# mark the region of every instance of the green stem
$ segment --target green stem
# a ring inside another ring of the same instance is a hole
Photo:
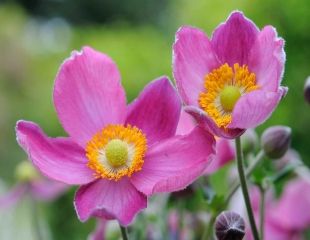
[[[246,169],[245,174],[246,178],[248,178],[259,164],[264,157],[265,155],[263,150],[261,150],[255,157],[248,168]],[[203,235],[202,240],[209,240],[211,236],[213,227],[216,217],[219,213],[217,212],[213,212],[213,214],[211,214],[209,224],[205,229]],[[233,196],[240,186],[240,182],[241,181],[237,180],[236,181],[235,180],[230,188],[231,189],[227,196],[225,201],[225,205],[227,205]]]
[[[35,199],[31,196],[30,195],[31,200],[31,204],[33,220],[33,225],[37,240],[43,240],[43,236],[40,227],[40,223],[38,215],[39,214],[38,209],[37,203]]]
[[[209,225],[206,227],[203,233],[201,240],[210,240],[212,235],[213,226],[216,219],[217,213],[213,212],[210,217]]]
[[[127,228],[122,226],[122,225],[119,224],[121,232],[122,238],[124,240],[128,240],[129,239],[128,236],[127,232]]]
[[[247,178],[252,174],[254,170],[264,157],[265,155],[263,150],[261,150],[256,156],[254,160],[252,161],[250,166],[246,169],[245,174],[246,178]],[[230,188],[231,190],[227,196],[226,199],[226,204],[228,204],[230,200],[235,193],[238,189],[240,186],[240,181],[236,180],[238,181],[234,181],[234,182]]]
[[[261,240],[263,240],[264,236],[264,226],[265,210],[265,189],[262,187],[260,187],[261,198],[260,201],[260,234]]]
[[[252,209],[249,195],[247,187],[246,178],[243,165],[243,156],[242,152],[240,136],[235,139],[236,146],[237,164],[240,181],[242,191],[247,211],[250,224],[254,239],[255,240],[259,240],[259,237],[255,222],[255,221]]]

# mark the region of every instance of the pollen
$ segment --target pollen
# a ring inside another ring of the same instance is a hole
[[[87,166],[94,171],[95,176],[98,178],[103,178],[117,181],[126,176],[130,177],[133,173],[141,170],[144,162],[144,157],[147,147],[147,141],[145,136],[141,130],[130,125],[109,125],[94,135],[92,139],[86,144],[86,155],[88,159]]]
[[[259,87],[256,83],[256,77],[254,73],[250,72],[247,65],[243,65],[241,66],[237,63],[231,67],[226,63],[207,74],[205,77],[204,87],[204,91],[200,93],[198,102],[200,107],[214,120],[218,127],[226,128],[232,119],[232,112],[237,101],[245,94],[258,89]]]

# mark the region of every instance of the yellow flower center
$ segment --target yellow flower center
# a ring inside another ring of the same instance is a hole
[[[144,162],[144,157],[147,147],[147,143],[146,138],[142,131],[136,127],[119,125],[109,125],[93,136],[93,138],[86,144],[86,155],[88,159],[87,166],[94,171],[97,178],[103,178],[116,181],[125,176],[130,177],[133,173],[141,170]]]
[[[239,64],[235,63],[232,69],[227,63],[214,70],[209,73],[205,76],[204,91],[200,93],[199,99],[198,101],[200,106],[215,122],[218,126],[226,128],[232,119],[231,115],[235,105],[241,96],[247,93],[260,88],[256,83],[256,78],[255,74],[249,71],[247,65],[240,66]]]

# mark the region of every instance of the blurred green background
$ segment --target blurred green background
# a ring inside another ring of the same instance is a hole
[[[276,0],[247,1],[237,0],[233,1],[179,0],[135,0],[125,1],[119,0],[57,1],[22,0],[18,1],[5,1],[0,4],[0,144],[0,178],[10,185],[14,183],[14,167],[27,156],[18,146],[15,139],[14,125],[18,119],[26,119],[39,123],[48,135],[53,136],[65,135],[58,121],[52,102],[52,91],[54,78],[62,61],[69,56],[71,51],[88,45],[111,56],[117,64],[122,74],[122,80],[127,92],[128,102],[134,98],[147,82],[162,75],[168,75],[172,80],[171,65],[172,53],[171,48],[176,30],[182,25],[192,25],[204,29],[209,36],[217,25],[226,19],[230,12],[235,9],[241,10],[261,28],[269,24],[275,26],[280,34],[286,41],[287,61],[283,84],[289,87],[289,93],[268,121],[258,128],[259,133],[268,126],[276,124],[289,125],[293,130],[293,147],[299,151],[306,164],[310,165],[310,150],[308,138],[310,131],[310,107],[305,102],[303,96],[304,81],[310,73],[310,41],[309,16],[310,2],[306,0],[295,1],[291,0],[286,1]],[[78,223],[72,205],[73,191],[54,203],[47,213],[55,239],[84,239],[93,226],[93,222],[83,225]]]

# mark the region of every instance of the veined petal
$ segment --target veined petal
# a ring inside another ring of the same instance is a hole
[[[38,125],[34,123],[25,121],[18,121],[16,127],[17,140],[20,146],[24,149],[35,166],[46,176],[52,179],[69,184],[85,184],[94,180],[94,175],[92,170],[87,167],[87,161],[84,150],[74,142],[67,138],[51,138],[47,137]]]
[[[97,131],[101,130],[106,124],[114,124],[123,123],[126,115],[126,101],[125,94],[120,82],[120,74],[114,62],[107,56],[88,47],[84,47],[82,52],[73,52],[72,56],[63,63],[55,80],[54,93],[54,102],[57,113],[64,128],[73,139],[83,147]]]
[[[135,101],[134,101],[129,105],[126,123],[136,126],[143,131],[147,138],[149,146],[152,143],[174,136],[179,119],[181,107],[181,102],[179,96],[167,77],[163,77],[149,83]]]
[[[216,136],[229,139],[232,139],[242,135],[245,131],[245,129],[234,128],[230,129],[219,128],[213,120],[202,110],[196,107],[193,107],[189,106],[184,108],[184,110],[190,114],[195,118],[199,125],[203,127],[205,130],[211,133]]]
[[[145,161],[141,171],[134,174],[130,179],[132,183],[136,186],[138,190],[148,195],[160,192],[168,192],[177,191],[185,188],[197,178],[201,175],[211,160],[215,151],[214,146],[215,141],[213,136],[199,127],[197,127],[189,134],[185,136],[176,136],[167,140],[155,144],[150,148],[145,157]]]
[[[259,31],[255,24],[250,20],[245,17],[242,12],[234,11],[228,18],[225,23],[220,24],[213,33],[211,42],[213,48],[222,64],[227,63],[231,66],[236,63],[239,63],[239,65],[247,64],[249,60],[250,51],[254,44],[258,35]]]
[[[125,226],[130,224],[136,214],[147,206],[147,200],[146,196],[139,192],[137,190],[130,182],[127,178],[124,178],[118,181],[101,179],[87,185],[80,187],[76,194],[74,203],[79,219],[84,222],[85,221],[92,216],[98,216],[105,217],[108,219],[117,219],[121,224]]]
[[[188,105],[198,106],[198,98],[200,93],[204,87],[204,76],[213,69],[219,66],[219,62],[208,38],[201,30],[191,27],[182,27],[177,31],[173,51],[173,72],[179,92],[184,102]]]
[[[265,26],[262,30],[258,35],[257,39],[251,51],[250,55],[250,59],[248,64],[251,71],[255,73],[256,77],[257,85],[259,85],[261,89],[276,92],[278,89],[282,79],[284,71],[284,66],[286,57],[284,50],[284,40],[278,37],[277,34],[276,29],[271,26]]]
[[[246,94],[239,99],[236,104],[232,113],[232,122],[228,126],[228,128],[239,128],[243,129],[254,128],[258,125],[263,123],[272,113],[278,104],[282,97],[285,92],[284,88],[280,88],[277,92],[269,92],[262,90],[257,90]]]

